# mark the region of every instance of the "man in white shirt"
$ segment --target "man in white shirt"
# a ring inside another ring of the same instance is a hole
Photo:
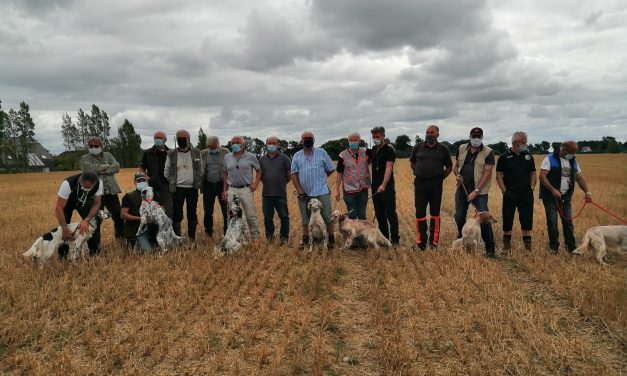
[[[58,194],[57,203],[55,209],[55,215],[62,229],[63,235],[63,239],[68,240],[73,239],[74,235],[68,227],[75,209],[83,219],[77,229],[81,233],[86,233],[89,229],[89,222],[96,214],[100,208],[103,191],[103,184],[95,172],[84,172],[84,173],[71,176],[65,179],[61,185]],[[91,256],[100,253],[100,223],[97,223],[97,227],[92,236],[87,243]],[[62,259],[67,258],[69,248],[67,244],[62,244],[59,248],[59,254]]]
[[[586,181],[581,174],[581,170],[575,158],[577,150],[577,144],[573,141],[568,141],[561,144],[560,150],[548,155],[541,164],[540,179],[541,184],[540,195],[545,208],[550,248],[553,253],[557,255],[559,248],[559,232],[557,224],[558,213],[560,215],[567,249],[571,253],[576,247],[572,217],[572,198],[576,181],[585,194],[586,203],[592,201],[592,194],[588,189]]]

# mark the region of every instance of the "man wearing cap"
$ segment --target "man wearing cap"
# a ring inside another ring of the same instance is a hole
[[[550,250],[557,255],[559,248],[558,214],[561,218],[562,226],[567,250],[570,254],[576,247],[572,217],[572,198],[576,182],[585,193],[586,202],[592,202],[592,194],[588,189],[587,183],[581,174],[581,169],[575,158],[577,150],[577,143],[573,141],[566,141],[561,144],[560,149],[545,157],[541,165],[540,178],[540,196],[545,208]],[[559,213],[560,206],[563,213]]]
[[[168,152],[164,169],[164,175],[169,183],[169,189],[172,194],[173,206],[173,228],[176,235],[181,236],[181,223],[183,219],[183,207],[186,203],[186,209],[188,225],[187,234],[193,244],[195,241],[195,234],[197,223],[197,206],[199,190],[201,188],[203,172],[203,165],[200,153],[198,149],[192,147],[189,133],[184,130],[179,130],[176,134],[176,140],[178,147],[169,151]]]
[[[157,246],[156,237],[158,230],[158,224],[148,224],[148,230],[138,235],[136,233],[139,228],[141,219],[139,211],[142,203],[141,191],[148,186],[148,176],[142,172],[137,172],[134,176],[135,190],[127,193],[122,197],[121,214],[121,218],[125,220],[124,227],[124,233],[129,251],[137,245],[141,251],[149,251]],[[158,192],[154,192],[154,201],[160,202]]]
[[[245,144],[243,136],[234,136],[231,140],[231,153],[226,154],[224,158],[223,171],[223,188],[222,199],[231,203],[235,194],[239,197],[246,219],[250,233],[251,239],[254,243],[258,242],[260,235],[259,227],[256,212],[254,193],[260,181],[253,178],[253,170],[258,173],[260,169],[259,163],[255,155],[245,150]]]
[[[229,153],[228,149],[220,146],[219,138],[215,136],[209,136],[207,139],[208,148],[201,151],[201,157],[204,164],[203,183],[203,187],[204,229],[206,234],[210,239],[213,235],[214,219],[213,217],[215,201],[217,200],[222,214],[223,222],[223,234],[226,234],[228,223],[226,201],[221,199],[223,191],[223,165],[225,155]]]
[[[396,211],[396,199],[394,173],[394,166],[396,155],[394,148],[386,139],[385,134],[385,128],[382,126],[378,126],[371,129],[371,133],[373,145],[371,152],[372,174],[372,181],[371,188],[374,211],[378,227],[382,234],[391,242],[393,246],[398,246],[400,242],[398,217]]]
[[[143,154],[142,159],[139,165],[140,170],[149,176],[148,184],[152,187],[155,194],[158,194],[161,200],[160,203],[163,207],[168,217],[172,219],[172,196],[169,190],[169,183],[164,174],[165,165],[169,149],[166,144],[167,139],[166,134],[162,131],[156,131],[153,137],[154,145],[148,149]]]
[[[499,157],[496,166],[496,180],[503,195],[502,213],[503,229],[503,251],[509,253],[511,249],[511,238],[515,211],[518,209],[519,218],[521,226],[524,246],[527,251],[531,251],[532,242],[533,208],[534,202],[533,193],[536,183],[536,170],[534,160],[527,147],[527,134],[523,132],[515,132],[511,139],[512,147]]]
[[[439,136],[439,128],[435,125],[430,125],[426,130],[425,141],[417,143],[414,147],[410,159],[411,166],[414,174],[415,205],[416,215],[416,242],[413,249],[425,250],[428,243],[431,248],[437,247],[439,241],[440,227],[440,212],[442,193],[443,181],[452,171],[452,163],[450,153],[447,147],[440,144],[437,140]],[[427,222],[426,213],[427,205],[429,205],[430,212],[429,233],[427,238]]]
[[[475,127],[470,132],[470,143],[462,144],[457,151],[454,169],[458,184],[455,199],[455,219],[458,229],[457,237],[461,238],[462,228],[466,221],[467,211],[469,203],[473,203],[478,212],[488,212],[488,194],[491,183],[492,172],[495,162],[494,153],[489,147],[483,144],[483,132],[481,128]],[[485,245],[487,258],[496,258],[495,246],[491,223],[481,223],[481,235]]]

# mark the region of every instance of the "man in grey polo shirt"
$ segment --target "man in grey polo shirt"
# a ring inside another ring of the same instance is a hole
[[[265,235],[269,243],[273,240],[275,229],[273,220],[275,210],[280,218],[280,233],[281,245],[287,245],[289,236],[289,217],[286,186],[289,182],[291,178],[291,161],[289,157],[279,151],[279,142],[278,138],[274,136],[269,136],[266,141],[266,146],[267,154],[260,158],[259,163],[261,168],[256,177],[257,185],[260,180],[263,182],[262,201],[262,207],[264,218]]]
[[[260,236],[256,213],[254,194],[258,184],[258,180],[253,179],[253,170],[258,172],[261,168],[255,155],[245,150],[245,143],[243,137],[239,136],[234,136],[231,141],[231,153],[226,154],[224,158],[223,169],[223,191],[222,196],[223,200],[232,201],[233,194],[237,194],[241,202],[243,210],[245,214],[252,241],[257,242]]]

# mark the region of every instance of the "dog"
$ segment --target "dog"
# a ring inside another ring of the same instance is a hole
[[[603,259],[608,250],[624,255],[627,253],[627,226],[622,225],[620,226],[599,226],[591,228],[586,231],[582,245],[573,251],[572,253],[578,255],[583,255],[586,250],[594,250],[597,261],[602,265],[607,265]]]
[[[391,247],[392,245],[390,241],[383,235],[375,224],[367,220],[353,219],[348,219],[349,212],[342,213],[336,209],[332,214],[332,220],[338,222],[339,229],[345,240],[343,249],[348,249],[357,237],[363,237],[368,245],[378,249],[380,245],[387,247]]]
[[[246,243],[246,223],[243,217],[243,210],[238,195],[234,194],[228,208],[228,225],[226,234],[218,246],[214,247],[214,255],[217,257],[235,253],[240,250],[243,244]]]
[[[477,212],[476,214],[468,219],[462,228],[462,237],[454,241],[451,248],[454,250],[465,250],[469,252],[475,252],[478,248],[481,242],[481,232],[480,225],[483,223],[496,223],[496,221],[489,212]]]
[[[307,206],[310,211],[310,216],[308,228],[309,232],[309,252],[312,252],[314,245],[322,245],[324,250],[328,248],[328,235],[325,223],[321,214],[323,206],[321,201],[315,198],[311,198],[307,204]]]
[[[68,224],[68,227],[73,234],[75,238],[65,241],[63,237],[61,226],[55,228],[38,238],[30,248],[30,249],[23,254],[24,257],[31,257],[41,265],[47,261],[51,256],[57,252],[60,245],[64,243],[69,244],[68,260],[75,261],[82,252],[84,244],[91,238],[98,225],[105,219],[110,217],[110,213],[99,210],[93,218],[89,222],[89,229],[85,234],[81,234],[78,230],[80,222],[75,222]]]
[[[156,238],[162,253],[167,252],[168,248],[174,246],[180,246],[182,242],[182,237],[176,235],[173,229],[172,221],[166,214],[164,209],[155,201],[153,201],[154,195],[152,187],[147,187],[141,190],[142,201],[139,212],[141,218],[140,225],[136,234],[138,236],[148,230],[148,224],[155,224],[158,226],[158,230]]]

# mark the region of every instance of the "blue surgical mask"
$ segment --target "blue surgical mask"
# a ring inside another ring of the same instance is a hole
[[[231,151],[235,153],[237,153],[241,151],[241,145],[239,144],[232,144],[231,147]]]
[[[575,155],[573,154],[567,154],[563,157],[567,160],[571,160],[575,158]]]
[[[357,150],[359,147],[359,143],[357,142],[350,142],[349,144],[349,148],[353,150]]]
[[[526,145],[522,145],[519,147],[519,151],[523,153],[528,151],[528,146]]]
[[[154,145],[160,147],[158,146],[162,146],[164,145],[164,141],[160,139],[154,139]]]
[[[482,143],[482,139],[480,138],[472,138],[470,139],[470,143],[473,147],[477,148],[480,147]]]
[[[380,145],[382,142],[382,140],[378,139],[374,138],[376,139],[373,139],[373,144],[376,145]]]
[[[270,153],[276,153],[278,149],[276,145],[267,145],[266,148],[269,154]]]
[[[146,182],[139,182],[137,183],[136,184],[136,188],[138,191],[142,191],[144,189],[148,187],[148,183]]]

